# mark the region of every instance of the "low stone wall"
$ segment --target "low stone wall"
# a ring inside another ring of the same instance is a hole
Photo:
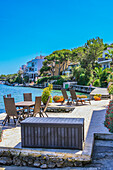
[[[67,156],[67,157],[63,155],[59,155],[39,153],[36,152],[34,153],[31,151],[24,150],[24,151],[20,149],[0,149],[0,165],[9,165],[24,166],[37,167],[37,168],[39,167],[43,169],[49,168],[53,168],[58,167],[56,168],[69,167],[80,167],[89,162],[90,160],[88,161],[87,162],[85,158],[71,157]]]
[[[47,110],[47,112],[56,112],[54,113],[60,112],[65,113],[66,112],[70,112],[74,110],[76,108],[67,108],[63,107],[65,108],[57,107],[48,107]]]

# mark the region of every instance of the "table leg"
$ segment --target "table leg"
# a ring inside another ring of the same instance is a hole
[[[29,118],[30,108],[31,107],[27,107],[27,112]]]

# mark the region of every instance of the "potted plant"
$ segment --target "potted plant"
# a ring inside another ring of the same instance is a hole
[[[63,102],[64,100],[63,96],[54,96],[53,98],[54,102],[60,103],[58,102]]]
[[[84,98],[87,98],[87,96],[86,95],[77,95],[77,98],[79,98],[79,99],[83,99],[82,102],[84,102],[85,101]],[[81,101],[81,100],[80,100]]]
[[[97,101],[101,100],[101,96],[103,95],[99,94],[96,94],[94,97],[95,101]]]
[[[50,97],[51,95],[51,90],[52,92],[53,86],[52,84],[49,84],[49,86],[45,88],[44,89],[42,93],[42,101],[45,106],[46,104],[46,103],[48,99],[49,95]],[[51,97],[50,102],[51,104],[52,102],[52,97]]]

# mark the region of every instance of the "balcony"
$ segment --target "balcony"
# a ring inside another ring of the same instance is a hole
[[[113,60],[109,58],[98,58],[98,64],[109,63]]]

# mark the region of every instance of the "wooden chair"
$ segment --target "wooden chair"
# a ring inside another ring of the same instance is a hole
[[[48,106],[50,101],[51,96],[49,96],[46,104],[44,108],[42,108],[44,109],[40,111],[40,117],[44,117],[44,113],[48,118],[48,116],[46,112]]]
[[[10,98],[11,98],[11,94],[7,94],[7,97]]]
[[[41,102],[41,96],[37,97],[35,97],[35,104],[33,112],[30,113],[31,116],[32,114],[33,118],[34,116],[35,118],[38,113],[41,118],[40,112]]]
[[[21,116],[23,114],[22,109],[20,110],[21,109],[17,110],[16,111],[15,101],[14,103],[14,98],[4,98],[4,103],[7,116],[5,118],[2,123],[4,126],[8,120],[8,123],[10,123],[10,117],[14,117],[13,118],[15,125],[16,123],[15,119],[17,119],[17,122],[20,122]]]
[[[78,105],[78,102],[82,102],[80,103],[84,104],[82,103],[88,101],[91,105],[90,99],[88,98],[77,98],[77,97],[76,93],[74,89],[69,89],[71,95],[72,101],[73,103],[75,99],[76,105]]]
[[[23,93],[24,99],[24,101],[32,101],[32,93]]]
[[[71,102],[69,102],[70,99],[67,94],[66,89],[62,88],[61,90],[64,100],[62,103],[61,101],[62,105],[65,101],[66,99],[67,101],[67,103],[65,104],[70,105],[71,105]]]
[[[24,101],[32,101],[32,93],[23,93]],[[28,108],[26,107],[24,107],[24,110]],[[33,110],[33,108],[30,108],[30,110]]]

